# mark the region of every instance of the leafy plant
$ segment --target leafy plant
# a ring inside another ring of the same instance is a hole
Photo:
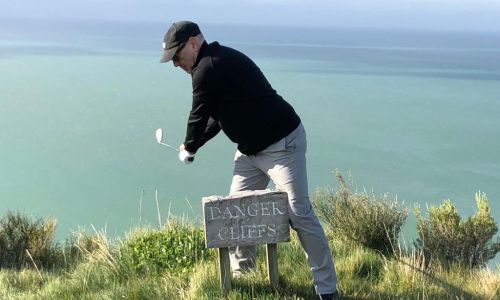
[[[492,239],[498,230],[497,224],[492,218],[486,194],[478,192],[475,195],[477,210],[475,214],[465,220],[461,219],[453,203],[449,200],[444,200],[440,206],[433,206],[428,209],[429,218],[426,220],[422,218],[419,207],[415,208],[415,213],[417,220],[417,226],[419,238],[415,242],[416,248],[422,251],[427,260],[437,259],[444,264],[456,263],[472,267],[481,266],[493,258],[500,250],[500,236],[493,243]]]
[[[125,242],[122,248],[122,254],[126,257],[131,260],[132,268],[139,272],[147,272],[155,275],[159,275],[165,272],[181,273],[185,273],[190,271],[197,261],[207,258],[210,254],[204,243],[204,239],[203,230],[191,224],[185,224],[178,222],[171,222],[162,230],[154,230],[144,233]]]
[[[341,173],[337,170],[336,175],[339,185],[336,191],[329,189],[322,189],[317,192],[313,203],[318,216],[326,223],[330,230],[331,234],[340,239],[354,241],[372,249],[380,251],[385,254],[392,253],[397,241],[401,228],[405,221],[407,216],[407,208],[400,208],[396,200],[391,201],[387,199],[387,195],[383,195],[379,197],[366,192],[358,193],[352,192],[352,184],[348,185],[345,181]]]

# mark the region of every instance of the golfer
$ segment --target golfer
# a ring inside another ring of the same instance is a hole
[[[186,138],[179,148],[180,153],[188,153],[192,158],[202,146],[222,130],[232,142],[237,144],[233,177],[230,191],[231,195],[242,190],[265,190],[271,178],[277,188],[287,192],[289,201],[290,225],[297,233],[311,269],[316,293],[323,299],[333,299],[337,295],[335,270],[332,255],[323,228],[314,212],[309,199],[305,156],[307,145],[305,131],[300,119],[290,104],[285,101],[271,86],[261,71],[252,60],[240,52],[215,42],[207,44],[197,24],[187,21],[181,21],[173,24],[165,35],[163,46],[164,51],[160,63],[171,61],[175,67],[180,67],[192,77],[192,107],[188,118]],[[255,266],[256,246],[230,247],[230,257],[233,274],[237,277]],[[187,163],[191,162],[184,157],[179,157]]]

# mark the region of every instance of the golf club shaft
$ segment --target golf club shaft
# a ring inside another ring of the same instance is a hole
[[[172,146],[162,142],[160,142],[160,144],[168,147],[173,150],[177,152],[178,152],[180,151],[176,148]]]

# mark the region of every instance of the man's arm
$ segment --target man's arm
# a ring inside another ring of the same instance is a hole
[[[217,121],[210,117],[207,126],[203,135],[201,138],[199,147],[201,147],[208,141],[217,135],[221,129],[220,125]]]
[[[184,143],[185,149],[189,152],[194,153],[209,140],[215,136],[221,129],[217,121],[216,121],[210,116],[213,111],[214,97],[212,92],[214,89],[215,84],[214,71],[210,62],[205,61],[199,65],[192,75],[193,95],[193,99],[192,108],[188,119],[186,139]]]
[[[186,138],[184,142],[185,148],[188,152],[195,153],[202,144],[202,138],[205,132],[208,125],[209,115],[209,104],[204,101],[203,102],[193,99],[193,107],[190,113],[187,125],[187,129]]]
[[[221,129],[219,123],[212,118],[209,118],[209,120],[204,133],[201,137],[198,144],[198,149],[204,145],[207,142],[218,134]],[[196,152],[189,151],[187,147],[186,149],[185,143],[180,146],[180,151],[185,150],[186,150],[191,153],[195,153]]]

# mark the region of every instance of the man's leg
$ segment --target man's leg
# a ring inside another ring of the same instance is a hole
[[[231,186],[230,195],[241,191],[254,190],[265,190],[269,182],[269,177],[255,166],[251,158],[237,151],[235,157],[235,164]],[[238,246],[229,248],[231,265],[233,274],[237,276],[249,269],[254,268],[255,266],[256,250],[256,246]]]
[[[305,154],[307,146],[306,138],[304,129],[301,124],[295,131],[279,142],[272,145],[263,151],[257,154],[254,158],[260,169],[266,170],[278,189],[284,190],[288,193],[289,201],[289,213],[291,226],[297,233],[302,246],[305,251],[307,259],[313,275],[313,281],[317,294],[328,294],[336,291],[336,275],[334,267],[333,258],[323,229],[318,219],[313,210],[309,199],[307,182],[306,161]]]

